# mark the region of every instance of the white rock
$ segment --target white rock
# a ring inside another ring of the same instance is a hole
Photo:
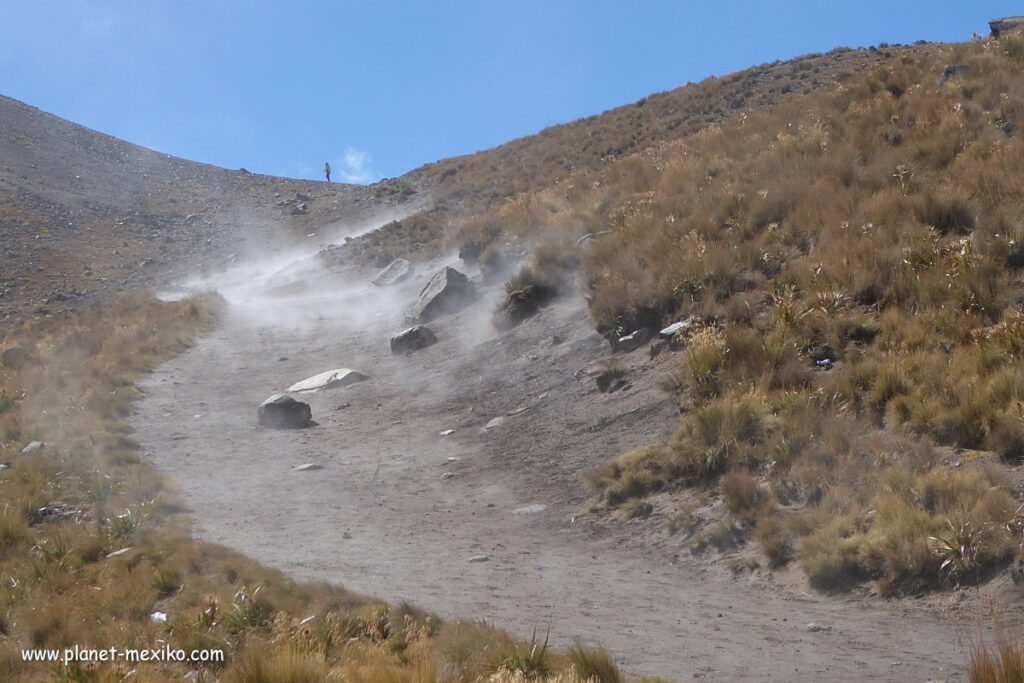
[[[315,391],[345,386],[369,379],[364,375],[348,368],[340,368],[320,373],[294,384],[288,388],[287,392],[300,392]]]
[[[670,339],[681,330],[687,329],[693,325],[688,319],[687,321],[678,322],[668,326],[659,332],[659,336],[666,339]]]

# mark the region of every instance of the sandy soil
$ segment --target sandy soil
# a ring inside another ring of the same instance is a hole
[[[736,577],[718,565],[684,551],[682,540],[669,537],[664,520],[625,521],[590,509],[594,499],[580,475],[609,457],[664,436],[675,408],[656,384],[675,360],[668,352],[652,360],[645,348],[619,358],[631,371],[632,388],[612,394],[599,394],[592,379],[575,379],[574,372],[609,353],[593,330],[579,296],[562,300],[513,331],[498,335],[487,323],[501,288],[485,289],[481,302],[432,324],[440,343],[406,357],[392,357],[387,343],[428,274],[388,290],[368,286],[369,273],[324,276],[307,265],[286,269],[269,285],[246,275],[220,287],[232,304],[221,327],[184,355],[164,365],[147,380],[135,425],[146,455],[182,485],[196,516],[196,535],[231,546],[301,579],[322,579],[394,602],[405,600],[446,617],[481,619],[525,637],[550,630],[552,643],[599,642],[610,648],[624,671],[679,679],[748,680],[955,680],[964,677],[964,640],[976,632],[971,606],[981,598],[938,597],[891,602],[861,596],[831,597],[814,594],[797,575],[757,571]],[[256,405],[299,380],[334,367],[351,367],[371,377],[360,384],[306,395],[318,427],[278,432],[256,427]],[[295,471],[308,462],[323,469]]]

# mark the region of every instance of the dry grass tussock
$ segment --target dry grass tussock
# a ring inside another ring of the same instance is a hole
[[[1024,456],[1024,192],[1017,179],[1024,170],[1024,138],[1018,132],[1024,109],[1024,36],[1017,34],[917,53],[897,47],[897,60],[845,80],[831,92],[814,92],[733,117],[674,143],[662,144],[591,171],[576,173],[548,190],[520,196],[466,224],[461,239],[538,245],[581,244],[582,276],[596,329],[611,336],[690,317],[697,325],[678,368],[666,382],[683,412],[672,438],[621,456],[591,475],[610,506],[678,486],[700,486],[731,495],[730,507],[749,537],[759,542],[773,565],[797,558],[819,588],[838,589],[871,579],[886,593],[907,593],[939,585],[976,582],[1021,554],[1018,506],[999,467],[984,462],[1020,463]],[[947,64],[964,65],[951,79],[937,82]]]
[[[0,680],[114,681],[179,679],[184,676],[223,681],[418,680],[472,681],[493,675],[505,681],[526,662],[554,680],[580,680],[572,673],[575,660],[546,650],[529,656],[528,647],[491,628],[458,622],[444,623],[408,606],[394,607],[326,585],[297,583],[225,548],[191,539],[186,512],[172,485],[139,457],[138,448],[123,420],[140,394],[133,381],[158,362],[182,350],[218,317],[219,301],[210,297],[165,304],[141,294],[125,296],[67,319],[29,323],[9,333],[0,343],[2,349],[20,348],[11,367],[0,367],[0,460],[11,464],[0,472]],[[22,662],[22,649],[68,647],[217,649],[225,652],[225,663],[87,663],[68,666]],[[19,450],[32,439],[45,442],[43,449],[24,455]],[[604,667],[601,651],[594,650],[598,668]],[[152,619],[157,612],[167,615],[165,623]]]

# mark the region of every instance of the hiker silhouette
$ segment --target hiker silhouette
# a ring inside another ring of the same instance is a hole
[[[329,184],[331,181],[331,167],[329,162],[325,162],[324,168],[324,172],[326,177],[326,180]]]

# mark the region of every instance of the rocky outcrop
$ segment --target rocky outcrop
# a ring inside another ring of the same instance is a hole
[[[277,394],[266,399],[258,408],[258,425],[274,429],[292,429],[309,427],[314,424],[311,417],[311,408],[309,404],[297,400],[286,394]]]
[[[998,38],[1003,32],[1009,32],[1024,26],[1024,16],[1014,16],[991,20],[989,24],[992,37]]]
[[[377,286],[386,286],[395,284],[408,278],[414,271],[412,264],[407,259],[397,258],[377,274],[371,283]]]
[[[408,319],[413,322],[426,323],[442,315],[458,311],[474,301],[477,297],[475,286],[464,274],[450,267],[445,267],[431,278],[421,291],[416,303],[408,315]]]
[[[409,354],[437,343],[437,338],[433,331],[422,325],[416,325],[405,330],[390,339],[390,345],[392,354]]]

